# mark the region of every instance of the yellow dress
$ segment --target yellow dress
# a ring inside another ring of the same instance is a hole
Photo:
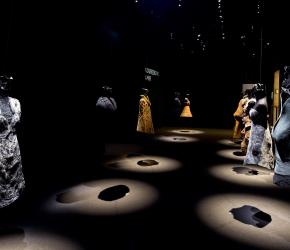
[[[139,110],[137,127],[137,131],[140,132],[150,134],[154,134],[154,129],[152,120],[151,109],[151,103],[148,96],[142,95],[140,97],[139,106]]]
[[[184,105],[185,105],[181,114],[180,113],[180,117],[192,117],[192,114],[190,110],[190,102],[188,98],[185,98],[185,102]]]
[[[235,124],[233,132],[233,140],[234,142],[239,141],[243,139],[243,136],[241,132],[242,131],[244,126],[242,120],[242,119],[244,116],[245,115],[243,109],[247,102],[248,98],[249,97],[243,97],[239,102],[238,106],[236,110],[233,115],[235,120]]]

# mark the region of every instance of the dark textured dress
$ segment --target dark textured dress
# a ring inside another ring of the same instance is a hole
[[[246,156],[243,164],[258,165],[269,169],[273,169],[274,159],[272,149],[272,139],[267,120],[267,102],[266,97],[257,100],[255,105],[250,111],[250,117],[252,121],[250,138]]]
[[[290,178],[290,98],[288,98],[283,105],[281,113],[273,128],[272,134],[275,150],[275,173],[284,176],[289,176]]]
[[[21,111],[20,104],[18,100],[14,98],[0,96],[0,208],[7,206],[15,201],[19,197],[21,192],[25,188],[25,183],[22,168],[20,151],[16,133],[15,128],[16,124],[20,121]]]

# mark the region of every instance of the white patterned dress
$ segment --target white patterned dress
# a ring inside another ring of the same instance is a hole
[[[17,99],[9,97],[0,97],[0,208],[7,206],[17,200],[25,186],[25,182],[22,169],[20,150],[15,129],[16,124],[20,121],[21,113],[21,109],[19,101]]]

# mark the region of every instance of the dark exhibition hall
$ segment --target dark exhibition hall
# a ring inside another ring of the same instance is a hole
[[[246,0],[242,1],[218,0],[145,0],[65,1],[7,0],[0,3],[0,185],[0,250],[85,250],[108,249],[140,250],[155,249],[205,249],[213,247],[240,250],[290,250],[290,40],[287,29],[290,23],[288,12],[290,4],[283,1]]]

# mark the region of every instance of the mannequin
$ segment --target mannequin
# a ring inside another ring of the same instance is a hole
[[[96,118],[96,127],[97,129],[96,134],[97,138],[96,139],[99,147],[97,151],[101,154],[97,157],[101,159],[104,157],[105,153],[105,144],[109,141],[114,138],[116,132],[116,128],[115,126],[116,122],[117,104],[115,100],[112,96],[112,88],[106,85],[102,87],[100,97],[97,99],[96,106],[97,115],[96,113],[97,120]]]
[[[249,164],[258,165],[269,169],[273,169],[273,162],[274,160],[272,150],[272,141],[270,131],[268,125],[267,116],[268,108],[266,94],[264,85],[259,83],[254,85],[254,95],[256,99],[256,104],[250,109],[249,114],[251,121],[252,121],[250,138],[246,156],[244,161],[244,165]]]
[[[0,208],[7,206],[11,204],[17,200],[24,189],[25,185],[25,182],[22,170],[22,165],[20,151],[16,133],[16,124],[20,121],[21,111],[20,104],[18,100],[14,98],[8,96],[8,87],[11,81],[12,81],[12,77],[4,76],[0,76]]]
[[[233,115],[235,120],[235,124],[233,134],[233,142],[238,143],[242,141],[243,137],[241,132],[244,127],[244,125],[242,121],[242,119],[244,115],[244,111],[243,109],[246,104],[248,97],[249,90],[246,90],[245,93],[241,93],[243,94],[241,99],[240,100],[237,108]]]
[[[281,106],[282,106],[281,110],[280,115],[273,127],[272,136],[274,145],[275,159],[275,164],[273,182],[277,185],[281,187],[285,187],[290,188],[290,97],[290,66],[284,66],[284,78],[282,82],[281,91]]]
[[[189,99],[190,95],[188,94],[186,94],[184,100],[184,107],[181,114],[180,113],[180,117],[192,117],[192,114],[190,110],[190,101]]]
[[[256,99],[252,97],[252,90],[250,91],[248,91],[246,101],[244,106],[243,107],[243,116],[242,120],[244,129],[241,131],[243,138],[242,142],[241,143],[241,152],[244,154],[242,155],[246,155],[248,147],[250,137],[251,129],[252,122],[249,113],[250,109],[255,105],[256,101]]]
[[[244,107],[249,99],[249,98],[251,91],[252,90],[248,89],[243,93],[242,91],[242,96],[240,100],[237,108],[234,114],[235,124],[233,134],[233,142],[237,143],[241,143],[242,139],[243,141],[243,136],[242,131],[244,127],[243,121],[242,120],[244,116]]]
[[[174,92],[174,105],[173,112],[174,118],[176,118],[180,116],[181,110],[182,105],[180,96],[181,96],[180,92],[176,92],[178,91]]]
[[[151,103],[148,95],[149,91],[148,89],[144,88],[142,88],[141,91],[142,91],[140,96],[139,105],[139,110],[137,126],[137,132],[138,132],[149,134],[154,134],[154,128],[152,120],[151,109]]]
[[[105,112],[113,112],[117,110],[117,105],[115,100],[112,96],[112,88],[108,86],[103,86],[102,89],[102,93],[100,97],[98,99],[96,105],[97,108],[104,111]]]

